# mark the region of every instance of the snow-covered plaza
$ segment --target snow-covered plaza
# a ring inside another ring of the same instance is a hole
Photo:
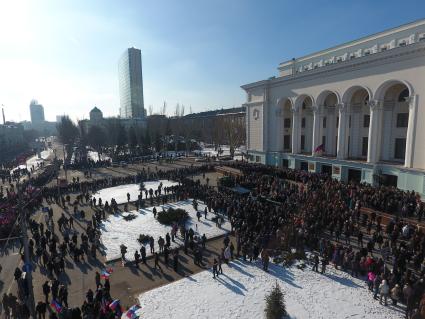
[[[105,188],[93,194],[93,196],[97,199],[101,198],[103,202],[107,201],[110,203],[113,197],[118,204],[122,204],[127,202],[127,193],[129,193],[131,201],[137,200],[138,196],[140,193],[140,185],[135,183],[136,184],[126,184],[113,187]],[[144,182],[144,186],[146,190],[153,189],[154,191],[158,189],[158,187],[162,182],[162,188],[167,187],[178,185],[178,182],[171,181],[167,180],[159,180],[153,181]],[[143,191],[143,196],[145,196],[144,193]]]
[[[129,213],[110,215],[101,228],[101,240],[105,250],[107,260],[113,260],[121,257],[120,250],[120,245],[125,244],[128,249],[127,259],[133,260],[135,251],[140,249],[141,245],[137,240],[140,234],[152,236],[155,240],[155,244],[157,247],[157,239],[161,236],[165,239],[166,233],[171,233],[171,226],[167,226],[160,223],[154,218],[153,211],[153,207],[130,212],[130,214],[135,214],[136,218],[127,222],[123,217]],[[203,215],[198,223],[196,212],[192,205],[192,199],[184,201],[156,206],[158,212],[164,208],[165,210],[171,207],[175,209],[180,208],[185,210],[189,213],[189,218],[186,223],[186,229],[192,228],[198,236],[205,234],[208,239],[222,235],[230,231],[230,224],[225,218],[225,222],[219,229],[211,219],[214,215],[210,212],[207,216],[207,221]],[[171,248],[181,246],[183,242],[180,237],[176,237],[175,242],[171,242]],[[206,206],[199,201],[198,210],[203,212]],[[147,256],[151,255],[148,247],[147,249]]]
[[[390,319],[403,318],[402,310],[393,306],[382,306],[378,301],[373,299],[372,293],[368,291],[364,281],[353,277],[344,272],[328,267],[326,274],[322,275],[312,271],[310,266],[302,270],[294,266],[285,269],[280,265],[270,264],[268,273],[262,270],[260,262],[250,263],[237,260],[227,266],[223,266],[223,274],[217,279],[213,279],[211,271],[205,271],[147,292],[139,296],[141,309],[138,313],[140,318],[151,319],[162,319],[171,318],[175,319],[198,318],[207,319],[228,318],[259,319],[264,317],[265,297],[277,281],[285,295],[286,307],[289,317],[293,319],[336,319],[349,318]]]
[[[47,149],[40,152],[40,156],[39,158],[38,154],[31,157],[27,159],[25,164],[22,164],[14,168],[11,172],[12,173],[16,170],[21,169],[25,169],[26,167],[29,171],[33,167],[36,171],[38,168],[37,164],[40,164],[47,160],[53,153],[53,149]]]

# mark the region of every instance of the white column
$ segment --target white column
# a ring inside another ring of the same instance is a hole
[[[299,153],[300,149],[300,117],[299,110],[294,108],[292,111],[293,115],[292,124],[292,153],[295,154]]]
[[[370,120],[368,142],[368,147],[367,162],[371,163],[375,163],[379,161],[380,149],[380,143],[381,143],[380,139],[382,127],[382,123],[383,107],[382,102],[377,100],[371,100],[368,104],[370,108]]]
[[[340,159],[345,159],[346,157],[348,144],[347,146],[347,128],[348,130],[347,123],[347,108],[346,104],[342,103],[337,105],[339,116],[338,130],[337,145],[337,158]]]
[[[320,145],[320,111],[318,107],[313,107],[313,124],[312,143],[312,154],[314,157],[315,153],[315,149]]]
[[[413,161],[414,145],[416,133],[416,127],[417,105],[417,96],[411,96],[406,100],[409,104],[409,111],[408,124],[406,140],[405,163],[405,167],[409,168],[413,168]]]

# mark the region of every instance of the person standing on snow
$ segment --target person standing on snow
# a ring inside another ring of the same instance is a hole
[[[379,287],[380,297],[380,303],[382,303],[382,299],[384,299],[384,305],[387,306],[387,300],[389,293],[389,287],[386,280],[384,279],[380,285]]]
[[[213,266],[213,277],[215,280],[216,276],[216,274],[218,278],[219,274],[217,270],[218,264],[217,260],[214,257]]]
[[[318,272],[319,258],[317,254],[315,254],[314,257],[313,261],[314,263],[312,270],[313,271],[314,271]]]
[[[268,270],[269,262],[270,258],[268,253],[266,249],[262,249],[264,250],[261,253],[261,257],[263,265],[263,270],[267,272]]]
[[[145,264],[146,264],[146,250],[145,246],[141,245],[143,246],[140,249],[140,254],[142,259],[142,263]]]

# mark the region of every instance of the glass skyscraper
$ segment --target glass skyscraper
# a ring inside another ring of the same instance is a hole
[[[118,69],[119,73],[119,83],[120,105],[120,114],[121,118],[145,118],[143,91],[142,67],[141,56],[141,50],[134,48],[128,48],[123,54],[119,61]]]

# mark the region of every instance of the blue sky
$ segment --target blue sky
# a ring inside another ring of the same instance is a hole
[[[277,75],[277,67],[280,62],[425,17],[425,0],[393,0],[304,0],[290,1],[210,0],[104,1],[96,0],[50,1],[40,0],[14,1],[0,0],[0,104],[4,104],[7,118],[15,120],[29,119],[29,102],[34,98],[44,105],[47,119],[54,120],[56,115],[68,114],[75,119],[87,118],[89,110],[95,105],[102,109],[105,115],[117,115],[119,107],[117,66],[118,59],[126,48],[133,46],[142,49],[145,104],[146,109],[150,104],[156,112],[165,100],[168,105],[168,113],[172,113],[177,103],[184,104],[187,112],[190,106],[194,112],[217,108],[239,106],[245,97],[240,85]]]

